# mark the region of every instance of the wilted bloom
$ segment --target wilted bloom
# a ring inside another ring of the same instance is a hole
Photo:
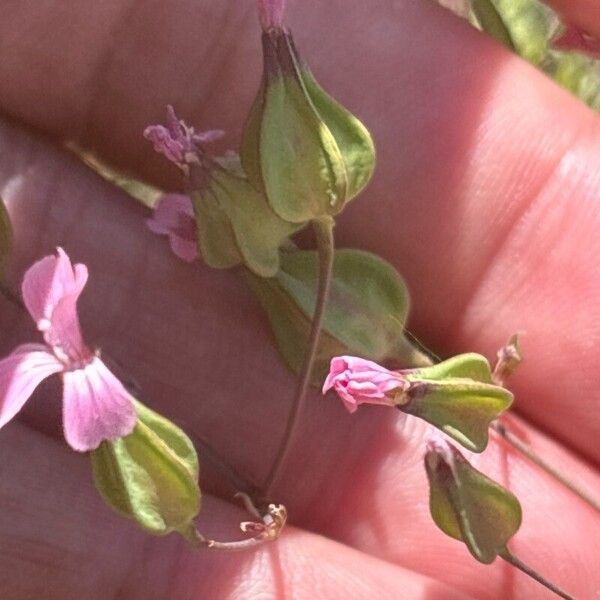
[[[351,413],[362,403],[379,404],[396,407],[404,413],[423,419],[456,440],[471,451],[482,452],[488,444],[488,431],[490,423],[509,407],[514,397],[506,388],[493,384],[489,362],[484,357],[473,352],[456,356],[432,366],[391,371],[371,361],[347,356],[332,358],[330,371],[323,388],[324,393],[333,387]]]
[[[564,30],[552,40],[551,44],[554,49],[568,51],[576,51],[584,53],[594,57],[600,57],[600,40],[593,37],[575,25],[567,24]]]
[[[169,105],[167,109],[167,115],[166,126],[160,125],[148,126],[144,132],[144,137],[152,142],[156,151],[163,154],[180,168],[186,171],[189,164],[200,162],[200,157],[203,145],[213,142],[224,136],[223,130],[210,130],[203,132],[198,132],[177,117],[173,107]]]
[[[171,193],[173,194],[165,194],[159,199],[154,211],[152,218],[147,220],[147,225],[152,232],[161,235],[168,235],[171,248],[174,254],[186,262],[192,262],[198,258],[197,239],[197,230],[191,198],[187,195]]]
[[[52,374],[61,373],[63,381],[63,425],[65,437],[70,446],[79,451],[96,449],[103,440],[112,440],[129,434],[134,428],[137,418],[131,396],[95,353],[84,344],[77,313],[77,301],[87,282],[88,272],[85,265],[77,264],[73,267],[67,254],[59,248],[56,256],[48,256],[36,263],[26,272],[22,287],[24,303],[44,338],[46,344],[28,344],[20,346],[8,357],[0,361],[0,428],[10,421],[20,410],[41,382]]]
[[[404,392],[408,390],[410,384],[402,374],[391,371],[371,361],[351,356],[342,356],[333,358],[330,365],[330,372],[326,379],[322,390],[324,394],[331,389],[335,390],[342,400],[348,411],[352,413],[356,411],[359,405],[364,403],[394,406],[398,403],[395,399],[399,392]]]
[[[282,25],[285,2],[284,0],[258,0],[259,14],[262,28],[266,31],[273,28],[281,28]]]

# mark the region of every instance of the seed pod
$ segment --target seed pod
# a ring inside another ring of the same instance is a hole
[[[138,416],[136,427],[130,435],[110,442],[103,442],[99,448],[91,453],[92,468],[96,487],[108,505],[121,514],[136,521],[144,530],[156,535],[164,535],[175,531],[192,541],[195,532],[193,521],[200,511],[201,497],[198,481],[199,467],[195,449],[188,437],[178,428],[168,420],[136,401],[135,405]]]
[[[479,561],[485,564],[491,564],[498,555],[502,555],[507,552],[506,545],[521,526],[522,514],[520,503],[513,494],[473,467],[456,448],[442,439],[429,442],[425,460],[425,465],[430,486],[430,510],[433,519],[440,529],[449,536],[464,542],[473,556]]]
[[[264,60],[263,79],[243,135],[241,154],[242,164],[251,183],[258,189],[263,190],[273,210],[284,220],[297,223],[328,215],[335,215],[366,186],[372,175],[375,163],[375,150],[370,134],[361,122],[332,98],[321,88],[297,53],[291,34],[282,28],[272,28],[262,34]]]

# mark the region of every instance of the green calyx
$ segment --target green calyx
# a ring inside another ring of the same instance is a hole
[[[290,32],[279,29],[275,29],[263,34],[264,73],[262,83],[243,134],[241,154],[242,163],[250,181],[257,189],[263,190],[273,210],[284,220],[295,223],[301,223],[324,216],[334,216],[342,210],[346,203],[360,193],[370,180],[375,166],[375,148],[369,132],[360,121],[332,98],[322,89],[298,55]]]
[[[241,173],[238,159],[234,165],[230,157],[229,164],[214,162],[206,166],[192,166],[192,196],[197,225],[199,251],[206,263],[213,268],[224,269],[243,264],[260,277],[272,277],[279,269],[279,247],[288,237],[299,229],[298,225],[284,221],[273,212],[262,193],[256,190]]]
[[[199,464],[193,444],[181,430],[168,420],[136,401],[135,405],[138,415],[138,421],[131,435],[116,440],[103,442],[99,448],[91,453],[91,458],[94,480],[97,489],[108,505],[121,514],[136,521],[143,529],[155,535],[163,535],[173,532],[178,532],[187,539],[193,539],[195,530],[193,523],[201,508],[201,494],[198,486]]]
[[[323,330],[311,381],[316,387],[321,387],[332,357],[344,354],[355,354],[377,361],[391,360],[406,368],[425,364],[426,358],[409,344],[403,333],[409,306],[408,292],[403,280],[389,263],[370,253],[356,250],[338,250],[335,255],[329,299],[324,318]],[[296,373],[300,372],[311,328],[311,317],[315,308],[318,273],[318,257],[315,251],[282,252],[280,271],[274,279],[249,278],[250,284],[266,312],[279,349],[289,367]]]
[[[407,380],[412,384],[408,394],[408,400],[398,407],[404,412],[423,419],[441,430],[469,450],[475,452],[481,452],[487,447],[489,424],[511,405],[513,398],[512,394],[504,388],[492,383],[490,366],[487,360],[481,355],[470,353],[457,356],[434,366],[418,369],[406,375]]]
[[[449,536],[464,542],[473,556],[482,563],[489,564],[507,552],[506,545],[521,526],[522,514],[520,503],[513,494],[470,465],[458,450],[449,444],[443,443],[431,443],[425,457],[425,465],[430,486],[430,509],[433,519],[440,529]]]

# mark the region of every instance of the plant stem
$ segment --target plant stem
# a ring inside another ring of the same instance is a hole
[[[512,554],[507,549],[499,555],[507,562],[527,575],[560,597],[566,600],[574,600],[574,598],[563,591],[555,585],[546,579],[534,570]]]
[[[498,421],[491,422],[491,428],[495,431],[508,443],[535,464],[570,490],[595,510],[600,512],[600,502],[582,489],[558,469],[550,464],[532,450],[532,448]]]
[[[316,303],[314,312],[309,340],[302,370],[280,446],[276,458],[263,486],[263,494],[267,497],[274,482],[289,452],[298,417],[305,400],[310,382],[310,378],[314,365],[322,328],[332,275],[334,255],[333,218],[313,219],[312,226],[316,237],[319,260],[319,271]]]

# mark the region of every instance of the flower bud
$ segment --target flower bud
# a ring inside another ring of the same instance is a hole
[[[178,428],[168,420],[136,401],[135,406],[138,416],[138,421],[132,434],[114,441],[105,441],[91,455],[92,468],[96,487],[108,505],[121,514],[136,521],[143,529],[155,535],[164,535],[174,531],[193,541],[195,529],[193,523],[201,508],[201,496],[198,484],[199,466],[195,449],[188,437]]]
[[[522,514],[520,503],[513,494],[474,468],[457,449],[440,437],[429,442],[425,458],[425,465],[430,487],[430,510],[433,519],[440,529],[449,536],[464,542],[473,556],[479,561],[485,564],[491,564],[498,555],[503,555],[506,551],[506,545],[521,526]]]
[[[291,34],[282,28],[271,28],[262,35],[264,63],[262,83],[243,135],[241,157],[244,169],[253,185],[264,192],[273,210],[284,220],[295,223],[301,223],[318,217],[335,215],[366,186],[374,170],[375,150],[370,134],[361,122],[333,99],[321,88],[298,55]]]

